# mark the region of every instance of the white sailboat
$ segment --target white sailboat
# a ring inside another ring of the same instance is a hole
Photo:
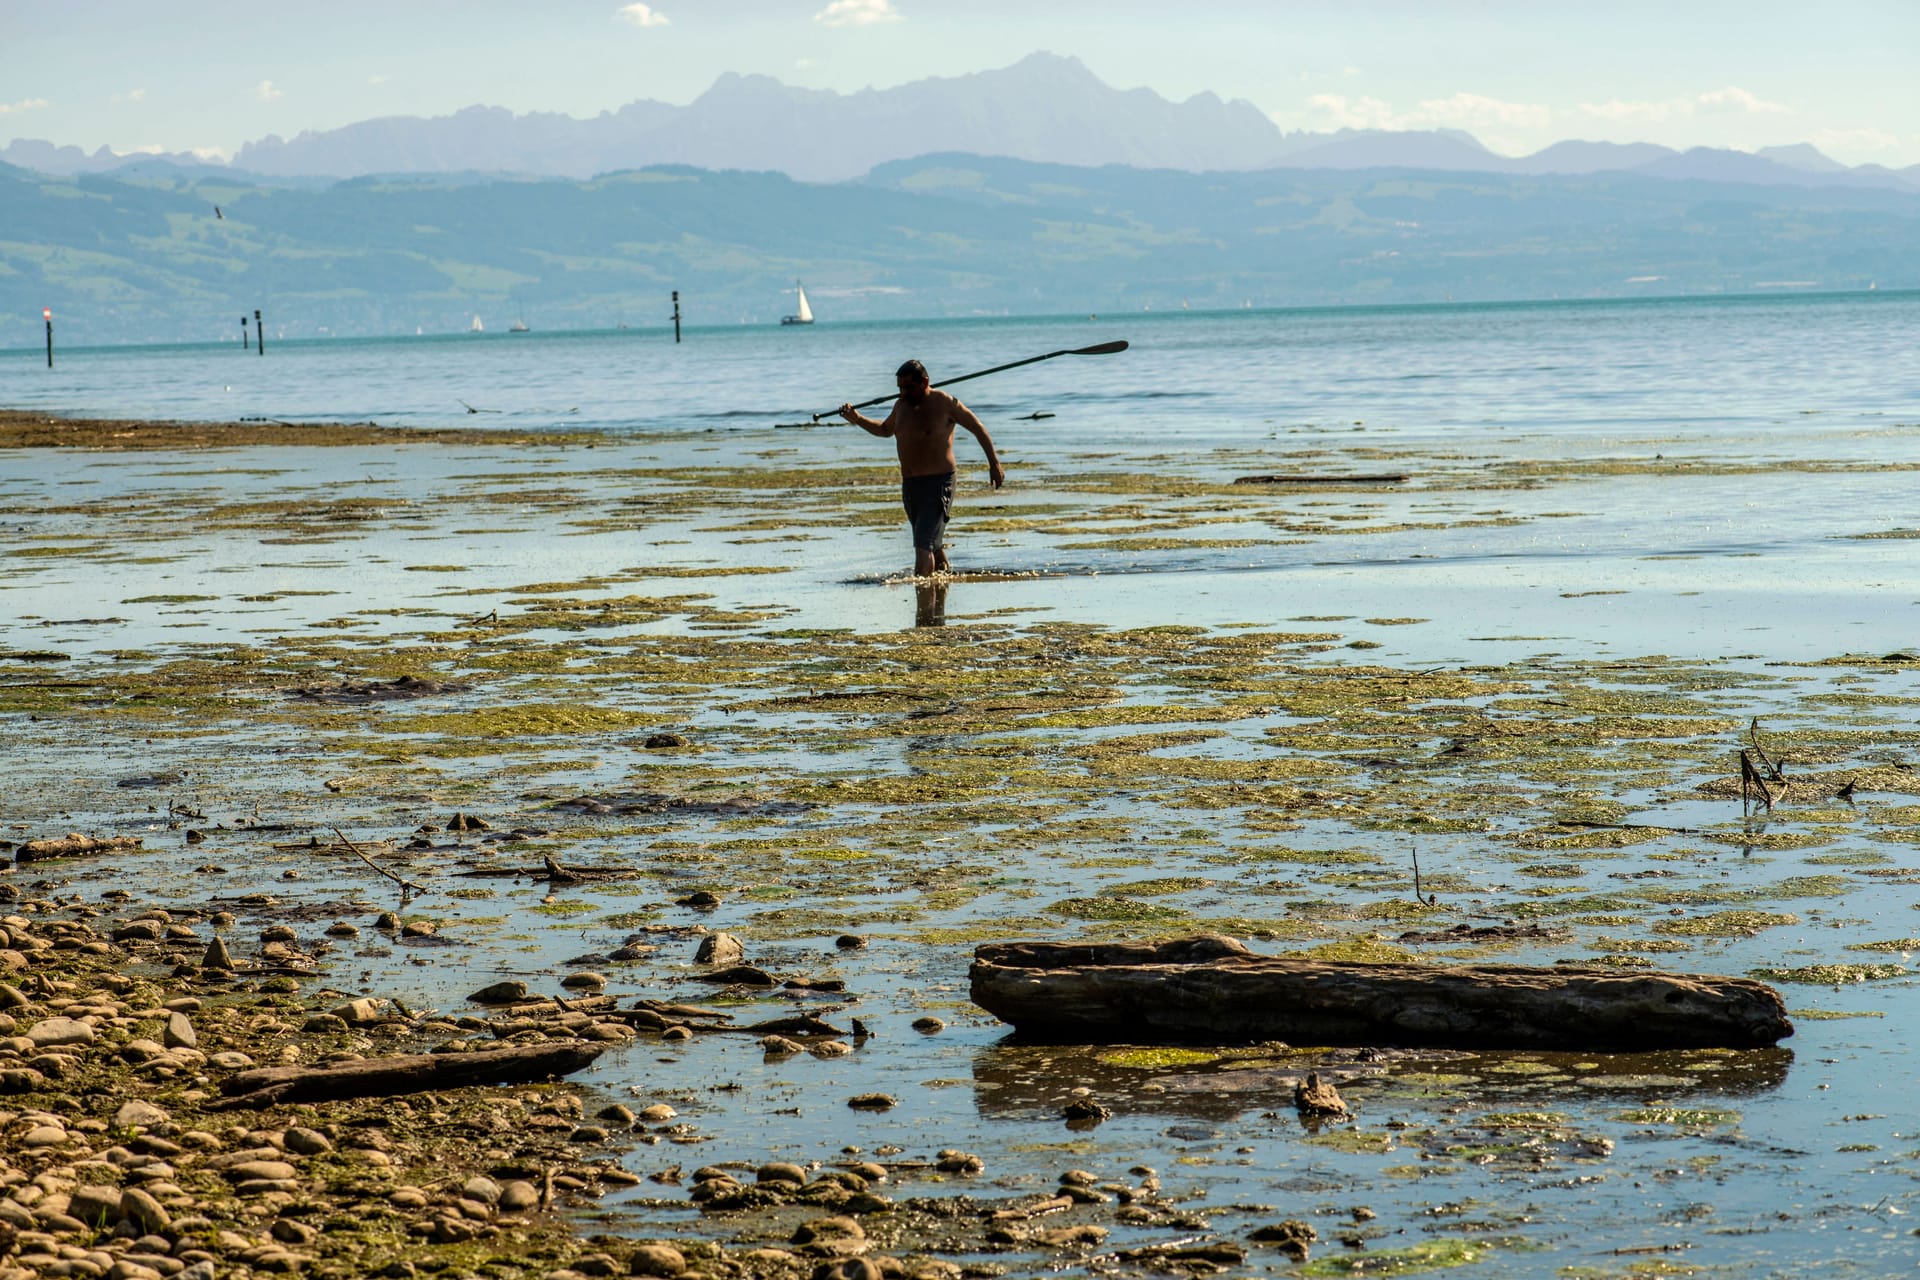
[[[796,314],[782,317],[782,325],[810,325],[814,323],[814,317],[803,286],[796,280],[797,307]]]
[[[474,333],[482,333],[484,329],[481,318],[476,312],[472,318],[469,332]]]

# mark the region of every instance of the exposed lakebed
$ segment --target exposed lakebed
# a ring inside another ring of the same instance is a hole
[[[481,1039],[467,995],[504,978],[559,996],[569,975],[600,974],[608,995],[702,1004],[745,1023],[802,1013],[871,1030],[842,1053],[767,1056],[753,1036],[638,1034],[570,1080],[586,1107],[669,1105],[677,1116],[595,1145],[639,1181],[568,1202],[583,1234],[721,1243],[705,1269],[766,1268],[820,1207],[771,1202],[704,1214],[687,1193],[698,1166],[882,1163],[893,1208],[858,1215],[873,1252],[1024,1272],[1227,1266],[1234,1274],[1396,1274],[1454,1266],[1482,1275],[1879,1274],[1908,1263],[1920,1146],[1910,1095],[1920,769],[1920,651],[1909,649],[1913,578],[1879,509],[1908,486],[1913,439],[1889,427],[1880,456],[1727,456],[1668,440],[1613,450],[1336,440],[1085,459],[1036,448],[1002,495],[963,490],[954,559],[998,572],[933,593],[883,577],[905,549],[886,469],[826,435],[667,439],[9,454],[0,490],[0,730],[8,763],[4,838],[140,836],[140,850],[21,864],[7,882],[58,918],[165,907],[257,957],[262,929],[286,924],[314,970],[289,1001],[399,1000],[399,1023],[292,1039],[307,1056]],[[1631,1055],[1421,1053],[1364,1061],[1303,1046],[1021,1046],[966,1000],[971,947],[1007,937],[1158,937],[1204,929],[1322,958],[1554,961],[1760,975],[1782,987],[1799,1031],[1778,1050]],[[742,938],[748,962],[796,988],[705,983],[694,949],[713,930]],[[1234,486],[1240,474],[1393,469],[1408,485]],[[1308,1068],[1337,1079],[1353,1121],[1305,1123],[1290,1098]],[[1787,777],[1744,816],[1736,753],[1760,749]],[[1254,1236],[1288,1219],[1316,1228],[1308,1262]],[[1093,1193],[1026,1223],[1072,1170]],[[1114,1113],[1096,1126],[1062,1119],[1078,1089]],[[1753,508],[1773,511],[1758,558],[1737,536]],[[413,938],[372,927],[385,910],[434,929]],[[540,880],[544,858],[607,879]],[[425,893],[407,896],[336,834]]]

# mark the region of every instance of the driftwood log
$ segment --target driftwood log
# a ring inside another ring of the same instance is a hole
[[[72,833],[63,837],[27,841],[17,847],[16,860],[23,863],[36,860],[140,848],[143,842],[141,837],[120,837],[96,838],[77,833]]]
[[[512,1084],[549,1080],[589,1066],[608,1046],[593,1042],[531,1045],[459,1053],[402,1055],[314,1067],[282,1066],[243,1071],[222,1081],[221,1092],[229,1096],[214,1106],[218,1109],[259,1108],[280,1104],[387,1096],[465,1086]]]
[[[1141,1042],[1282,1040],[1299,1045],[1634,1051],[1679,1048],[1748,1048],[1770,1045],[1794,1033],[1779,994],[1763,983],[1743,978],[1564,966],[1383,964],[1340,963],[1258,956],[1230,937],[1202,935],[1159,944],[1014,943],[979,946],[971,972],[972,1000],[1025,1035],[1048,1040]]]

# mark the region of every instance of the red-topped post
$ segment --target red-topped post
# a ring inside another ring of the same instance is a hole
[[[47,366],[50,370],[53,366],[53,342],[52,313],[50,308],[43,308],[43,318],[45,322],[46,334],[46,352]]]

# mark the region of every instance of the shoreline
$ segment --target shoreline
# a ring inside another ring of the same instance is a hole
[[[283,421],[191,422],[119,418],[83,419],[0,407],[0,450],[43,448],[103,451],[158,451],[245,447],[331,447],[403,444],[517,445],[522,444],[572,445],[601,439],[595,432],[530,432],[485,428],[417,428],[382,426],[376,423],[292,423]]]

